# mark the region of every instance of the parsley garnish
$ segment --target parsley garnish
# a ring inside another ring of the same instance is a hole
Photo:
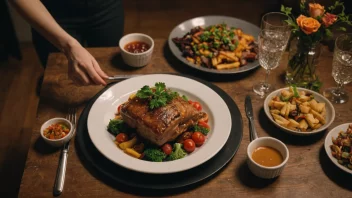
[[[194,125],[192,129],[193,131],[197,131],[203,133],[201,134],[207,135],[208,134],[210,130],[209,129],[198,125]]]
[[[164,106],[173,99],[178,96],[178,93],[177,92],[173,92],[168,89],[166,89],[165,83],[160,82],[156,82],[154,88],[151,88],[148,86],[147,85],[141,88],[136,94],[137,97],[143,99],[149,99],[149,108],[152,109],[158,108]]]

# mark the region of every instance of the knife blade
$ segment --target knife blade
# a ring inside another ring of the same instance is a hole
[[[255,128],[254,121],[254,117],[252,105],[251,98],[248,94],[245,99],[245,111],[249,121],[249,126],[250,138],[250,142],[259,137],[258,136]]]
[[[131,78],[140,76],[143,74],[135,74],[133,75],[119,75],[111,76],[106,79],[110,80],[122,80]]]
[[[252,105],[251,98],[248,94],[245,99],[245,111],[248,118],[254,118],[253,114],[253,110]]]

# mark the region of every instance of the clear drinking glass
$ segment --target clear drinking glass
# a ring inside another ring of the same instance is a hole
[[[288,19],[287,15],[277,12],[272,12],[266,14],[262,17],[261,30],[260,34],[258,38],[259,54],[259,62],[262,67],[266,70],[266,74],[265,81],[254,85],[253,87],[253,91],[262,97],[264,97],[266,93],[272,92],[275,88],[270,84],[268,82],[269,75],[272,70],[279,66],[280,61],[283,54],[286,48],[291,32],[289,25],[284,21]]]
[[[346,91],[344,91],[343,86],[351,82],[352,80],[352,32],[347,34],[343,34],[338,37],[335,42],[335,46],[334,50],[332,68],[332,75],[334,79],[338,86],[330,88],[324,91],[324,96],[334,103],[340,104],[348,102],[349,97]]]

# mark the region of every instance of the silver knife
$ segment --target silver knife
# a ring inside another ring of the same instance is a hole
[[[143,74],[135,74],[133,75],[119,75],[111,76],[106,79],[110,80],[122,80],[131,78],[140,76]]]
[[[250,138],[250,141],[252,141],[259,137],[258,136],[255,127],[254,122],[254,118],[252,105],[251,98],[248,94],[245,99],[245,110],[247,117],[249,121]]]

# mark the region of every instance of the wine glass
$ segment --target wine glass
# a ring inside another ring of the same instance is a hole
[[[334,103],[340,104],[348,102],[349,97],[346,91],[344,91],[343,86],[351,82],[352,80],[352,32],[347,34],[343,34],[338,37],[335,42],[335,46],[334,50],[332,66],[332,75],[334,79],[338,86],[326,89],[323,93],[325,97]]]
[[[282,56],[286,48],[290,35],[291,31],[290,26],[285,22],[288,18],[287,16],[281,13],[277,12],[271,12],[266,14],[262,17],[261,30],[258,39],[259,55],[259,62],[262,67],[266,70],[266,74],[265,81],[254,85],[253,87],[253,91],[262,97],[264,97],[266,93],[272,92],[274,89],[274,87],[268,83],[268,80],[270,72],[277,67],[278,67]]]

